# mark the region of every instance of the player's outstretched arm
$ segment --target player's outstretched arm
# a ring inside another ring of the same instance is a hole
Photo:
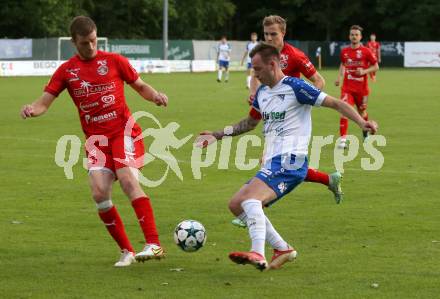
[[[145,99],[154,103],[158,106],[164,106],[166,107],[168,103],[168,99],[166,95],[155,90],[153,87],[146,83],[140,78],[139,78],[134,82],[129,85]]]
[[[378,128],[377,124],[374,120],[365,121],[353,107],[344,102],[333,97],[327,95],[321,105],[325,107],[331,108],[337,111],[346,117],[358,124],[358,125],[363,131],[367,131],[371,133],[371,134],[375,134]]]
[[[255,97],[256,92],[261,84],[259,80],[253,74],[251,75],[250,88],[250,94],[248,100],[248,104],[251,105]]]
[[[323,90],[325,86],[325,80],[319,72],[315,72],[315,74],[314,74],[309,78],[308,79],[312,82],[314,86],[321,90]]]
[[[344,71],[345,71],[343,64],[341,63],[339,68],[337,78],[335,82],[335,86],[339,86],[340,84],[341,77],[345,76],[344,75]]]
[[[43,94],[35,101],[31,104],[24,105],[21,109],[20,114],[23,119],[25,119],[31,117],[36,117],[41,115],[45,113],[56,98],[55,96],[47,92],[43,92]]]
[[[252,130],[257,126],[260,120],[255,119],[249,115],[248,117],[233,125],[231,132],[225,132],[225,130],[213,131],[215,132],[209,131],[202,131],[199,135],[196,140],[196,145],[200,147],[205,147],[217,140],[222,139],[225,135],[230,136],[235,136],[243,134]]]
[[[245,51],[243,57],[242,57],[240,65],[243,65],[246,58],[248,54],[248,51]]]

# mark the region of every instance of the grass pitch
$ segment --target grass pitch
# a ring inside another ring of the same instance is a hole
[[[299,252],[298,260],[277,271],[261,273],[249,266],[238,266],[228,261],[227,254],[231,251],[249,249],[248,231],[230,226],[231,215],[227,209],[228,198],[257,171],[239,171],[234,164],[236,139],[228,170],[218,169],[218,158],[212,166],[202,169],[202,179],[194,179],[190,164],[192,148],[191,142],[172,152],[178,160],[184,178],[182,182],[172,172],[160,187],[145,190],[152,199],[162,243],[169,255],[164,261],[152,261],[122,269],[115,269],[112,264],[120,257],[117,247],[98,218],[89,191],[86,172],[79,163],[73,168],[74,180],[67,180],[62,169],[54,163],[56,143],[62,135],[76,135],[83,139],[76,110],[66,92],[57,99],[47,114],[40,118],[22,121],[19,117],[19,108],[40,95],[48,77],[22,78],[1,78],[0,179],[0,298],[282,298],[436,298],[440,292],[440,206],[439,175],[440,134],[437,126],[440,109],[438,81],[440,71],[434,70],[383,69],[378,74],[378,82],[371,85],[372,91],[368,110],[371,118],[379,122],[381,134],[386,137],[387,145],[380,148],[386,161],[380,171],[362,171],[360,159],[368,156],[362,150],[356,159],[346,164],[343,184],[345,199],[341,205],[336,205],[329,190],[318,184],[303,184],[265,212],[276,228]],[[239,120],[247,114],[245,77],[244,73],[232,73],[229,84],[218,84],[212,74],[145,75],[144,79],[155,87],[167,93],[171,101],[168,109],[158,108],[140,99],[131,89],[127,88],[127,100],[132,112],[142,110],[153,113],[163,125],[176,120],[181,126],[175,135],[179,138],[207,129],[218,129]],[[173,229],[182,219],[196,219],[204,224],[208,233],[208,242],[199,252],[190,254],[180,251],[173,242]],[[119,187],[115,184],[113,200],[120,212],[133,245],[139,250],[142,246],[143,238],[133,211]],[[338,135],[338,115],[328,109],[320,108],[313,111],[313,135]],[[333,171],[333,148],[327,145],[321,154],[320,169],[329,172]],[[159,178],[164,170],[164,162],[156,161],[142,171],[148,178]],[[327,81],[326,92],[338,96],[340,91],[332,85],[337,70],[327,70],[322,72]],[[261,148],[249,148],[247,158],[259,158]],[[360,137],[359,129],[351,122],[348,131]],[[144,129],[154,124],[144,118],[141,123]],[[260,134],[261,124],[256,132]]]

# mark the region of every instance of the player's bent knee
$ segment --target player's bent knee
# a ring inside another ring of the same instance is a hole
[[[98,203],[104,201],[108,199],[110,195],[110,192],[109,192],[103,188],[98,186],[94,186],[92,189],[92,197],[96,203]]]
[[[231,199],[228,205],[229,210],[235,215],[240,214],[241,208],[241,204],[240,200],[234,198],[232,199]]]

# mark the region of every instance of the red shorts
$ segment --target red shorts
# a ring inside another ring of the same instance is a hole
[[[360,110],[365,110],[367,109],[368,99],[368,92],[364,91],[360,92],[347,91],[343,90],[341,92],[341,100],[342,100],[352,106],[356,105],[359,111]]]
[[[144,146],[143,139],[140,139],[135,142],[133,137],[120,135],[110,138],[108,138],[102,135],[93,135],[87,139],[85,147],[88,161],[87,166],[88,170],[108,169],[115,173],[118,168],[131,167],[141,169],[143,165]]]

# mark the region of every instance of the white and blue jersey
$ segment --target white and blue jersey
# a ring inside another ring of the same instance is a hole
[[[224,43],[219,43],[217,47],[218,57],[218,62],[220,67],[226,67],[226,69],[229,65],[230,58],[230,54],[232,50],[231,46],[227,43],[223,44]]]
[[[246,46],[247,56],[247,67],[248,69],[252,68],[251,59],[251,57],[249,55],[252,50],[258,43],[257,41],[255,42],[250,41]]]
[[[263,132],[265,139],[265,146],[262,167],[256,176],[262,180],[277,193],[278,199],[288,193],[304,180],[307,174],[307,157],[312,128],[311,111],[312,106],[320,106],[327,95],[302,79],[286,76],[272,88],[262,85],[257,91],[252,107],[251,115],[262,119],[264,123]]]

